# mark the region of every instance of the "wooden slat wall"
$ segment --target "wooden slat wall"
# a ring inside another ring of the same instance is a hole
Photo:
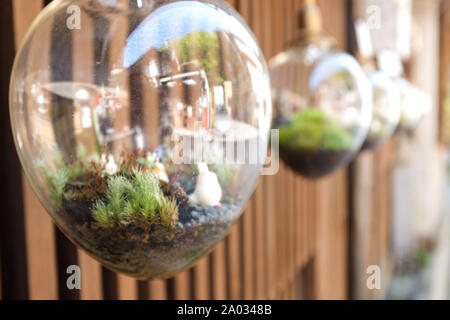
[[[27,273],[26,241],[24,234],[24,217],[23,191],[20,183],[16,182],[21,180],[21,171],[17,156],[14,150],[14,144],[12,140],[11,126],[8,120],[8,101],[9,77],[14,57],[14,32],[12,3],[4,1],[0,3],[0,24],[3,31],[0,35],[0,41],[2,45],[2,52],[0,56],[0,101],[2,106],[0,116],[2,122],[0,144],[3,155],[0,160],[0,176],[4,184],[1,197],[2,207],[0,214],[0,266],[1,297],[10,297],[23,299],[29,297],[29,287]]]
[[[348,190],[346,169],[320,181],[312,182],[300,177],[281,164],[279,173],[275,176],[262,177],[242,217],[224,241],[208,256],[202,259],[194,268],[166,281],[138,281],[107,271],[81,251],[77,253],[82,275],[82,287],[78,298],[85,299],[198,299],[295,299],[306,298],[329,299],[343,299],[348,296],[347,285]],[[1,294],[6,298],[56,299],[68,296],[58,290],[59,284],[66,282],[66,275],[58,266],[61,262],[56,250],[58,244],[53,225],[26,182],[23,178],[24,221],[18,220],[18,226],[24,228],[26,237],[25,249],[17,245],[15,255],[26,257],[27,267],[21,282],[17,275],[13,277],[14,270],[4,267],[19,261],[10,259],[11,252],[1,252]],[[267,60],[286,47],[287,43],[295,37],[297,13],[303,4],[303,0],[228,0],[241,14],[255,33]],[[337,38],[341,47],[345,49],[346,21],[346,0],[320,0],[326,31]],[[14,5],[14,34],[16,43],[20,42],[26,28],[42,7],[43,0],[7,0],[2,2],[2,6]],[[1,226],[4,222],[4,214],[20,218],[20,212],[3,212]],[[75,53],[73,64],[79,65],[90,61],[78,59]],[[15,238],[0,237],[0,241],[15,242]],[[16,295],[21,290],[27,291]],[[12,291],[8,288],[18,288]]]
[[[391,195],[395,194],[394,190],[394,175],[399,159],[399,150],[405,137],[395,136],[374,151],[367,151],[359,154],[350,167],[351,194],[350,212],[349,249],[351,253],[349,261],[349,286],[350,298],[357,299],[378,299],[386,297],[394,265],[393,253],[391,239],[391,217],[393,209]],[[371,5],[381,5],[390,9],[395,2],[362,0],[360,1],[353,1],[354,7],[349,9],[349,15],[360,18],[366,17],[367,8]],[[381,282],[381,290],[370,290],[367,286],[367,268],[373,265],[379,266],[382,273]],[[384,15],[383,25],[387,24],[390,19],[395,19],[395,12]],[[383,39],[384,46],[389,42],[395,42],[395,35],[391,35],[391,38]],[[356,43],[352,43],[351,51],[356,51]],[[390,23],[395,26],[395,20]],[[407,191],[405,197],[410,197]],[[383,32],[391,29],[385,28]],[[379,38],[373,37],[379,42]]]
[[[440,36],[440,70],[439,107],[439,136],[441,144],[448,145],[450,142],[450,111],[448,108],[448,104],[450,84],[450,70],[449,66],[450,56],[450,34],[449,30],[450,24],[450,1],[446,0],[441,1],[441,7],[440,27],[441,31]]]
[[[392,269],[392,262],[390,258],[391,198],[392,190],[391,179],[395,164],[397,139],[392,139],[373,152],[364,152],[357,157],[352,165],[353,193],[352,200],[353,204],[351,230],[351,271],[352,275],[349,289],[352,293],[351,298],[365,299],[385,297],[388,282]],[[383,271],[382,290],[369,290],[366,284],[367,276],[367,268],[372,265],[378,265]]]

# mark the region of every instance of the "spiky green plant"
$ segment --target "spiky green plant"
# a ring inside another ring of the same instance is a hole
[[[51,197],[55,202],[57,206],[61,206],[63,202],[64,189],[70,178],[70,171],[64,167],[54,173],[42,166],[42,170],[45,176],[47,185],[50,187],[51,193]]]
[[[160,218],[162,224],[167,227],[172,227],[178,219],[178,210],[175,200],[166,198],[161,190],[157,176],[152,171],[134,170],[133,174],[127,178],[123,176],[119,176],[111,177],[108,183],[108,189],[104,200],[100,200],[95,203],[92,209],[93,216],[100,226],[107,228],[113,227],[119,223],[127,223],[131,221],[145,221],[148,225],[154,223]]]
[[[167,228],[172,228],[177,220],[178,220],[178,208],[175,199],[169,199],[165,198],[163,204],[160,209],[160,218],[163,225]]]
[[[103,202],[99,200],[98,199],[92,209],[92,213],[93,217],[101,227],[106,228],[111,228],[115,226],[116,222],[113,212],[109,211],[109,209],[107,205]]]
[[[112,213],[114,218],[118,219],[122,218],[123,213],[126,207],[127,197],[127,193],[132,187],[131,183],[123,176],[115,176],[110,179],[108,183],[108,189],[106,193],[106,199],[108,204],[108,208]]]
[[[108,187],[105,198],[105,202],[100,200],[96,201],[92,209],[92,215],[99,225],[105,228],[113,227],[119,219],[123,219],[124,213],[126,211],[127,203],[127,192],[132,186],[126,178],[121,176],[116,176],[118,177],[113,177],[109,180]]]
[[[127,214],[137,213],[141,214],[145,219],[154,220],[157,216],[158,209],[163,205],[164,196],[159,185],[159,179],[152,172],[139,170],[135,170],[133,173],[133,178],[132,184],[128,191],[129,195],[128,194]]]

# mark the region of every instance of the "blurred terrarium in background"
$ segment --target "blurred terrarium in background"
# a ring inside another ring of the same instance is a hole
[[[400,94],[393,80],[383,73],[379,71],[374,71],[369,74],[369,79],[371,83],[373,95],[372,114],[372,120],[367,137],[362,147],[363,150],[371,149],[375,148],[392,136],[398,126],[400,117]]]
[[[430,103],[429,98],[427,95],[417,88],[407,80],[403,78],[396,79],[397,86],[400,92],[401,98],[401,110],[399,124],[397,130],[399,132],[404,132],[408,133],[413,131],[419,123],[423,117],[430,109]]]
[[[364,150],[372,150],[379,146],[393,135],[399,124],[401,105],[401,99],[400,92],[394,80],[384,71],[378,70],[377,61],[377,53],[373,50],[372,40],[369,27],[365,19],[359,18],[354,22],[355,31],[356,45],[355,54],[361,64],[369,79],[372,89],[372,119],[367,137],[361,149]]]
[[[275,110],[274,126],[280,130],[280,154],[285,163],[299,173],[308,177],[315,178],[329,174],[348,163],[358,151],[366,137],[371,118],[371,90],[369,82],[358,62],[350,55],[338,51],[333,39],[323,34],[320,10],[313,1],[308,1],[300,15],[300,28],[299,35],[288,50],[277,55],[270,62],[273,98]]]
[[[255,186],[263,160],[248,155],[265,155],[271,116],[271,101],[267,67],[252,33],[234,10],[222,1],[107,1],[77,0],[53,2],[38,16],[17,55],[11,82],[11,115],[16,146],[26,173],[41,201],[59,227],[69,238],[111,269],[139,278],[167,278],[192,265],[222,239],[241,213]],[[66,16],[67,6],[79,5],[83,27],[76,32],[58,27]],[[38,57],[34,53],[40,51],[41,44],[50,42],[51,51]],[[82,59],[73,59],[72,50],[82,50],[86,57]],[[68,38],[72,46],[65,45]]]
[[[400,105],[400,114],[397,127],[396,128],[396,133],[410,133],[417,127],[421,120],[425,116],[430,112],[431,107],[431,103],[429,95],[409,81],[407,76],[406,76],[404,64],[399,53],[391,49],[380,49],[376,54],[376,63],[379,71],[385,74],[393,81],[397,91],[400,96],[399,107]]]

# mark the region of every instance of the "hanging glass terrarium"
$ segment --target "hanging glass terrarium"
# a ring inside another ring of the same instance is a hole
[[[335,50],[335,41],[331,38],[323,35],[319,8],[310,1],[305,7],[300,16],[300,36],[287,51],[279,54],[270,61],[270,70],[272,81],[272,93],[276,112],[273,125],[279,129],[279,137],[280,155],[287,165],[304,176],[315,178],[331,173],[351,161],[365,140],[371,119],[371,88],[366,76],[357,61],[352,56]]]
[[[400,109],[401,103],[399,91],[394,81],[390,79],[387,75],[380,71],[374,71],[369,74],[369,79],[372,86],[372,90],[373,94],[372,99],[372,119],[367,137],[362,147],[363,150],[373,149],[380,145],[382,142],[391,137],[398,125],[400,117]]]
[[[392,73],[397,69],[401,68],[401,63],[399,59],[395,59],[386,60],[386,51],[380,56],[380,60],[374,50],[371,36],[370,29],[364,19],[356,19],[354,24],[355,28],[355,36],[357,48],[356,55],[362,66],[368,76],[372,89],[372,119],[367,137],[362,147],[362,150],[374,149],[387,139],[392,136],[399,123],[401,104],[400,93],[396,84],[388,73],[377,69],[377,62],[384,62],[383,66]]]
[[[388,75],[393,80],[398,92],[400,96],[400,111],[399,122],[395,132],[404,132],[409,133],[415,128],[426,113],[430,111],[431,105],[430,99],[428,95],[403,77],[404,73],[403,64],[398,53],[394,51],[385,49],[379,52],[377,56],[377,64],[382,72]]]
[[[423,92],[417,88],[407,80],[403,78],[396,79],[396,84],[400,92],[401,100],[401,108],[399,124],[397,128],[397,132],[405,132],[407,133],[413,131],[425,114],[429,111],[430,107],[430,103],[429,98],[426,93]]]
[[[139,278],[167,278],[192,265],[222,239],[241,213],[254,188],[261,168],[262,158],[254,155],[265,155],[271,115],[271,99],[267,67],[253,35],[237,13],[223,1],[87,0],[56,0],[36,18],[16,58],[11,81],[11,116],[16,146],[25,171],[41,201],[61,230],[74,242],[111,269]]]

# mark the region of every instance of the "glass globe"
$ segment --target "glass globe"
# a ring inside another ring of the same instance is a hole
[[[401,106],[400,93],[394,81],[389,78],[386,74],[380,71],[374,71],[369,74],[369,79],[372,86],[372,103],[372,120],[367,137],[362,147],[363,150],[372,149],[378,146],[393,134],[398,125],[400,117],[400,110]]]
[[[357,61],[351,56],[336,50],[332,39],[313,32],[303,32],[300,37],[288,50],[277,55],[269,62],[272,81],[272,93],[275,110],[274,127],[279,129],[280,156],[289,167],[306,177],[317,178],[333,172],[351,161],[365,140],[371,119],[371,88],[367,77]]]
[[[34,22],[17,55],[12,75],[10,112],[17,150],[26,173],[41,201],[59,227],[70,239],[112,270],[143,279],[169,277],[190,266],[221,240],[240,215],[254,188],[266,153],[271,114],[270,86],[267,67],[254,37],[239,15],[223,1],[89,0],[59,0],[46,7]]]

